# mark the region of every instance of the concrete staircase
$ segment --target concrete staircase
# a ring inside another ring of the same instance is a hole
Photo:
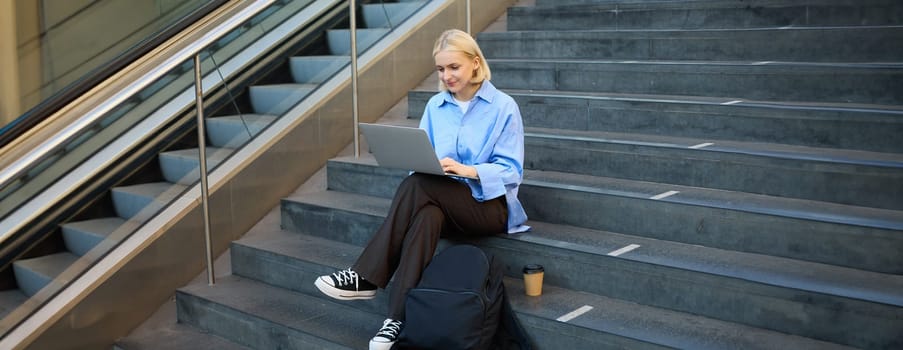
[[[526,124],[526,175],[520,194],[534,229],[527,234],[495,236],[472,242],[500,257],[507,269],[506,284],[514,309],[539,349],[838,349],[842,348],[895,349],[903,347],[903,138],[903,63],[898,44],[903,38],[903,5],[897,1],[559,0],[537,0],[535,5],[509,8],[506,32],[484,32],[477,36],[493,70],[493,83],[518,101]],[[407,172],[378,167],[366,153],[362,158],[340,157],[328,162],[325,189],[284,198],[276,220],[264,221],[231,247],[231,274],[214,285],[192,284],[177,291],[178,323],[166,329],[169,348],[197,348],[190,344],[215,344],[216,348],[362,349],[377,329],[386,312],[387,292],[370,301],[339,302],[323,297],[312,284],[316,277],[350,265],[386,214],[392,194]],[[519,269],[526,263],[540,263],[547,269],[542,297],[524,297]],[[391,123],[413,125],[434,90],[417,89],[408,94],[409,119]],[[159,334],[125,339],[116,346],[125,349],[152,348]]]

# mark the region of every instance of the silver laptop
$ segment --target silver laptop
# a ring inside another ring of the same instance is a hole
[[[379,165],[383,167],[402,169],[423,173],[475,179],[476,178],[444,172],[425,130],[419,128],[379,124],[359,123],[359,126],[365,137],[371,152]]]

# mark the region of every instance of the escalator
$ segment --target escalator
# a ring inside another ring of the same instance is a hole
[[[135,298],[133,323],[160,302],[160,296],[199,273],[203,224],[197,221],[200,168],[205,162],[210,174],[210,221],[217,238],[212,250],[219,252],[257,220],[284,194],[351,140],[352,120],[348,103],[351,36],[347,1],[331,0],[227,1],[88,91],[48,115],[62,125],[46,136],[37,132],[21,132],[30,142],[11,140],[4,149],[0,186],[0,318],[0,346],[38,342],[62,328],[74,329],[115,319],[111,300]],[[425,7],[449,6],[421,1],[359,1],[356,42],[363,65],[376,64],[385,55],[411,55],[396,43],[410,39],[398,25]],[[202,140],[198,135],[194,53],[201,64],[204,128]],[[107,302],[91,304],[91,290],[103,289],[106,282],[127,296],[99,297]],[[398,98],[371,104],[374,108],[361,121],[373,120]],[[115,277],[128,271],[129,260],[150,259],[129,277]],[[430,68],[406,67],[411,82],[419,80]],[[171,280],[162,281],[147,270],[163,269]],[[152,249],[155,241],[171,242],[161,253]],[[129,326],[123,324],[120,329],[107,327],[110,334],[121,335]],[[411,86],[405,81],[395,89],[401,96]],[[102,339],[111,335],[90,335],[84,339]],[[387,100],[384,90],[373,99]],[[89,312],[78,314],[80,302]],[[153,298],[143,309],[136,305]]]

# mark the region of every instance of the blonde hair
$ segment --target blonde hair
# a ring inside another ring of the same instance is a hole
[[[441,51],[461,52],[470,59],[477,57],[479,58],[479,66],[470,82],[474,84],[481,83],[485,80],[491,80],[491,72],[488,64],[478,44],[470,35],[463,31],[456,29],[450,29],[442,33],[435,43],[433,51],[433,58]],[[447,87],[444,82],[440,79],[438,85],[439,91],[447,91]]]

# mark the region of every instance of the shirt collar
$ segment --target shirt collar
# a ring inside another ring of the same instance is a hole
[[[498,91],[491,83],[489,80],[484,80],[481,86],[475,94],[474,98],[479,98],[491,104],[493,100]],[[454,100],[454,98],[450,92],[446,91],[445,90],[443,102],[440,106],[445,103],[450,103],[457,104]]]

